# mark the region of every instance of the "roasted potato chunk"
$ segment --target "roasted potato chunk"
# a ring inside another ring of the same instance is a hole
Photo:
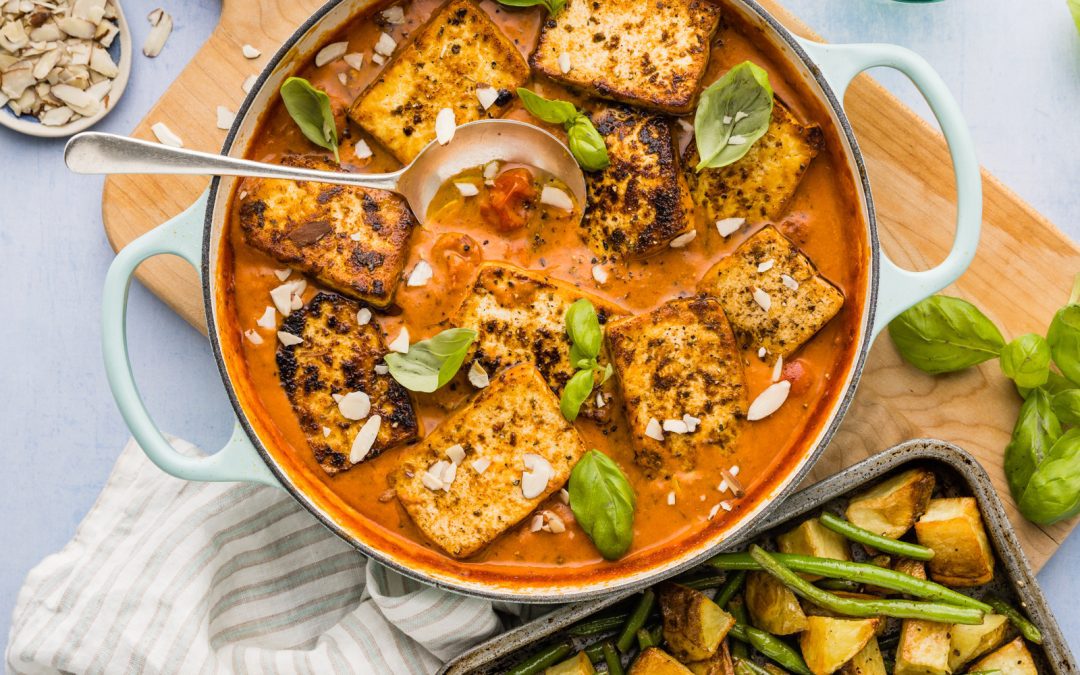
[[[434,14],[409,43],[398,48],[392,59],[355,101],[349,111],[350,118],[387,148],[401,163],[409,163],[435,136],[435,119],[441,109],[452,109],[457,125],[502,115],[513,100],[513,93],[529,76],[528,64],[512,41],[505,36],[484,10],[469,0],[451,0]],[[498,90],[499,95],[493,105],[485,110],[475,92],[482,84]]]
[[[700,82],[708,63],[711,39],[718,27],[720,7],[704,0],[648,0],[644,2],[629,0],[607,0],[600,2],[569,0],[565,8],[545,22],[537,47],[530,59],[533,68],[551,78],[598,96],[673,113],[687,113],[694,107]],[[567,73],[560,65],[560,56],[569,55],[571,68]]]
[[[421,532],[455,559],[470,556],[526,517],[551,494],[561,488],[586,449],[574,426],[561,415],[558,401],[534,366],[522,363],[504,371],[447,418],[418,445],[403,450],[394,482],[397,497]],[[552,467],[547,483],[538,494],[526,496],[526,472],[541,473],[535,467],[544,461]],[[465,456],[452,470],[447,465],[453,461],[446,450],[459,445]]]
[[[714,655],[708,659],[686,663],[686,667],[695,675],[734,675],[734,664],[728,646],[728,641],[723,640]]]
[[[595,669],[590,660],[584,651],[580,651],[574,656],[553,666],[548,667],[543,671],[545,675],[592,675],[596,673]]]
[[[478,362],[490,376],[509,366],[523,362],[533,363],[541,372],[553,392],[559,395],[576,370],[570,360],[571,343],[566,333],[565,316],[568,309],[578,298],[586,298],[593,304],[602,328],[611,318],[623,315],[625,311],[613,304],[587,294],[571,284],[553,279],[546,275],[499,263],[486,263],[481,266],[471,291],[457,311],[453,320],[454,325],[474,329],[479,333],[468,361],[463,369],[467,370],[470,362]],[[581,408],[580,416],[602,421],[610,414],[609,407],[598,407],[594,396],[590,396]],[[616,383],[611,380],[598,387],[598,393],[609,401]],[[597,362],[602,366],[609,364],[607,352],[602,349]]]
[[[952,625],[913,619],[905,619],[901,625],[900,640],[896,651],[894,675],[949,675],[950,633]]]
[[[837,671],[863,649],[874,637],[879,619],[847,619],[818,616],[809,616],[806,629],[800,636],[801,651],[809,669],[816,675],[828,675]]]
[[[966,587],[989,583],[994,577],[994,556],[984,528],[977,501],[970,497],[931,499],[926,511],[915,524],[916,535],[919,543],[934,550],[934,558],[929,561],[929,572],[932,579],[947,586]]]
[[[370,416],[380,416],[380,422],[374,444],[357,461],[373,459],[388,448],[416,440],[420,431],[410,394],[388,374],[376,373],[375,368],[388,352],[377,324],[373,321],[361,326],[356,319],[360,304],[334,294],[318,293],[302,309],[293,311],[284,321],[279,330],[301,338],[302,342],[288,346],[279,343],[276,358],[280,380],[317,461],[330,476],[355,465],[351,458],[354,441],[369,419],[352,420],[343,416],[335,397],[362,391],[370,399]]]
[[[887,675],[883,657],[876,637],[871,639],[862,650],[840,669],[841,675]]]
[[[776,540],[778,549],[783,553],[790,553],[842,560],[850,560],[850,552],[846,539],[841,535],[823,526],[818,518],[811,518],[802,522],[795,528],[778,536]],[[815,580],[821,577],[813,575],[801,575],[808,579]]]
[[[816,125],[802,126],[778,99],[774,104],[771,122],[766,134],[753,145],[742,159],[725,167],[705,169],[699,172],[695,168],[700,160],[694,142],[687,145],[685,168],[694,202],[710,223],[727,218],[744,218],[749,222],[774,221],[782,215],[811,161],[824,146],[824,137]]]
[[[954,673],[967,663],[979,657],[1002,644],[1010,633],[1011,628],[1007,617],[995,614],[987,614],[980,625],[966,625],[958,624],[952,626],[950,643],[949,668]]]
[[[666,652],[656,647],[650,647],[642,652],[631,666],[628,675],[692,675],[692,671]]]
[[[853,524],[888,538],[899,539],[914,525],[915,520],[925,512],[935,485],[935,478],[932,472],[917,468],[906,471],[884,481],[851,499],[846,510],[846,518]]]
[[[817,272],[812,262],[787,238],[770,225],[763,228],[739,246],[734,253],[722,259],[707,272],[699,283],[698,290],[719,298],[742,346],[757,349],[763,346],[770,355],[788,357],[822,328],[840,311],[844,301],[842,292]]]
[[[643,258],[667,249],[672,240],[694,230],[693,205],[673,142],[670,120],[664,116],[620,107],[606,107],[592,114],[593,123],[606,142],[610,165],[602,171],[586,172],[587,206],[581,223],[583,239],[599,258]]]
[[[747,404],[743,368],[733,335],[719,302],[713,298],[698,297],[669,301],[647,314],[611,322],[606,330],[608,349],[623,396],[629,426],[632,431],[636,462],[652,472],[687,470],[695,467],[699,453],[730,452],[734,447]],[[646,433],[652,419],[656,425],[668,420],[684,424],[687,415],[697,420],[694,431],[664,433],[662,442]]]
[[[788,635],[800,632],[807,628],[807,618],[796,596],[776,578],[765,572],[756,571],[748,573],[744,594],[745,602],[754,626],[776,635]]]
[[[1038,671],[1033,658],[1023,639],[1018,637],[989,655],[972,664],[968,669],[969,672],[1001,670],[1002,675],[1038,675]]]
[[[391,304],[407,258],[409,238],[416,222],[404,199],[387,191],[312,182],[248,177],[242,184],[239,209],[240,227],[248,244],[281,262],[315,278],[324,286],[381,309]],[[340,172],[341,168],[319,156],[286,156],[282,163],[294,167]]]
[[[689,662],[707,659],[715,654],[721,642],[735,623],[735,619],[701,592],[673,583],[665,583],[660,588],[659,596],[663,621],[663,635],[669,649],[680,661]]]

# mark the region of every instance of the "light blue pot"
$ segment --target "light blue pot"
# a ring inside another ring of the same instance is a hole
[[[919,55],[898,46],[874,44],[825,45],[793,36],[753,0],[735,0],[731,3],[781,48],[830,110],[847,152],[847,159],[858,182],[871,251],[858,354],[839,400],[811,449],[774,492],[753,511],[702,546],[678,554],[662,564],[619,579],[597,582],[586,579],[560,587],[497,585],[417,564],[381,550],[344,529],[278,466],[255,431],[235,389],[222,352],[216,311],[213,274],[230,183],[215,178],[209,191],[184,212],[129,244],[118,254],[107,275],[103,303],[103,347],[107,376],[121,413],[146,454],[164,471],[181,478],[200,481],[247,481],[286,488],[325,525],[365,553],[399,571],[420,580],[474,595],[525,602],[563,602],[581,600],[614,591],[641,587],[695,565],[756,522],[797,485],[830,441],[852,398],[870,345],[890,320],[905,309],[952,283],[971,263],[979,239],[982,203],[980,173],[971,138],[958,106],[935,71]],[[928,101],[948,142],[956,177],[958,206],[955,241],[945,261],[930,270],[915,272],[896,266],[880,249],[874,207],[863,159],[841,103],[846,87],[861,71],[878,66],[894,68],[909,76]],[[139,395],[130,366],[125,332],[127,291],[135,269],[144,259],[161,254],[177,254],[202,272],[210,341],[239,422],[227,445],[210,457],[187,457],[175,451],[153,421]],[[273,57],[240,110],[222,152],[242,152],[259,115],[297,63],[298,54],[308,53],[370,0],[333,0],[313,15]]]

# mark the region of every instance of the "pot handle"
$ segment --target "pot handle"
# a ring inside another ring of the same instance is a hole
[[[876,310],[872,338],[877,336],[898,314],[953,282],[968,268],[975,254],[980,234],[982,214],[982,194],[980,169],[971,137],[958,104],[937,72],[920,56],[911,50],[891,44],[824,44],[799,38],[799,42],[819,68],[841,102],[848,85],[858,74],[872,67],[884,66],[898,70],[908,77],[923,95],[937,119],[950,151],[957,185],[957,215],[955,235],[951,250],[945,260],[932,269],[916,272],[899,267],[882,251]]]
[[[220,450],[212,455],[199,457],[180,454],[172,446],[151,418],[136,386],[128,353],[126,329],[127,299],[132,276],[138,265],[148,258],[161,254],[177,255],[199,270],[202,253],[203,220],[207,203],[207,193],[203,192],[199,199],[182,213],[131,242],[117,254],[107,273],[103,295],[103,353],[107,378],[118,407],[133,436],[150,459],[165,472],[182,479],[198,481],[241,481],[281,486],[252,444],[238,422],[230,439]]]

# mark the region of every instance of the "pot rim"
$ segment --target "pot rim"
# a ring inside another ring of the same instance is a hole
[[[401,560],[364,542],[341,526],[302,490],[295,486],[290,474],[279,466],[253,426],[232,382],[218,332],[214,298],[213,232],[221,177],[214,177],[209,186],[202,241],[201,279],[208,337],[225,390],[238,421],[255,450],[284,489],[330,531],[368,557],[409,578],[445,590],[485,599],[540,604],[557,604],[590,600],[604,595],[640,590],[659,580],[697,566],[765,518],[797,488],[831,442],[854,397],[874,337],[872,330],[878,300],[881,252],[874,202],[863,156],[843,105],[822,71],[801,44],[798,38],[755,0],[723,0],[740,5],[765,24],[809,73],[819,91],[814,94],[825,102],[845,146],[844,154],[854,170],[861,192],[862,217],[867,227],[869,265],[862,311],[859,344],[849,368],[844,392],[833,404],[827,423],[817,432],[817,440],[783,481],[733,525],[713,537],[710,545],[700,546],[671,560],[632,572],[627,578],[595,582],[567,582],[530,592],[492,583],[433,576],[427,568],[413,569]],[[241,126],[258,122],[258,118],[248,120],[253,104],[275,70],[284,61],[296,43],[345,0],[328,0],[295,30],[267,62],[238,111],[222,145],[221,154],[229,154]]]

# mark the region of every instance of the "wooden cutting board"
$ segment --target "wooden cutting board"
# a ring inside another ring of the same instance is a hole
[[[1038,569],[1058,547],[1077,521],[1039,529],[1020,518],[1009,497],[1000,461],[1021,401],[994,361],[956,376],[929,377],[903,364],[887,336],[873,347],[857,396],[836,437],[808,480],[815,481],[900,441],[916,437],[936,437],[956,443],[975,455],[990,473],[1004,500],[1031,562]],[[915,269],[926,268],[943,259],[951,243],[955,213],[953,174],[945,143],[938,133],[865,74],[849,88],[845,104],[867,161],[885,250],[897,263]],[[1043,329],[1070,292],[1073,274],[1080,271],[1080,250],[1059,230],[990,175],[984,172],[985,211],[983,237],[972,268],[948,292],[974,301],[1010,336]],[[241,83],[255,72],[305,18],[323,3],[319,0],[224,0],[220,23],[197,55],[134,131],[137,136],[151,139],[150,125],[162,120],[192,148],[217,152],[226,133],[215,128],[215,107],[223,104],[235,110],[243,98]],[[208,184],[207,179],[188,177],[114,176],[105,181],[102,216],[110,243],[117,249],[186,208]],[[138,279],[188,321],[205,333],[202,299],[196,273],[176,257],[156,257],[140,267]],[[817,36],[774,1],[759,0],[795,33],[812,39]],[[241,48],[245,42],[260,48],[264,55],[254,61],[242,57]]]

